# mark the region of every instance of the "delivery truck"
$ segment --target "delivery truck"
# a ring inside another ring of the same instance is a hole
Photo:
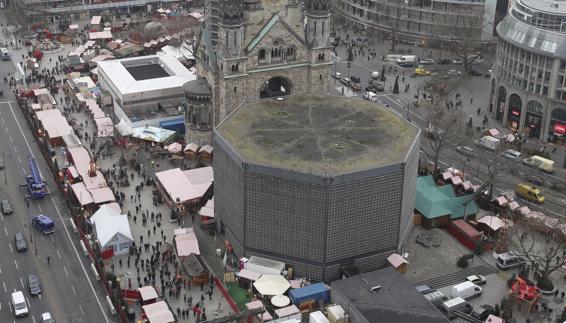
[[[481,295],[483,291],[481,287],[471,282],[467,281],[453,286],[451,290],[451,297],[456,298],[456,297],[460,297],[464,299],[464,300],[468,300]]]
[[[530,157],[523,160],[523,163],[528,166],[532,167],[547,173],[552,173],[554,170],[554,161],[537,155],[535,155]]]
[[[414,55],[404,55],[397,59],[397,64],[402,67],[415,67],[416,61],[416,56]]]
[[[483,137],[474,141],[476,145],[476,146],[487,149],[493,151],[497,150],[498,149],[500,144],[500,140],[494,137],[490,136],[483,136]]]

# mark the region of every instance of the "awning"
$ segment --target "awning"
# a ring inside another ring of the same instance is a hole
[[[395,268],[397,268],[404,264],[408,264],[408,261],[400,255],[396,253],[392,253],[387,259],[387,260],[391,266],[392,265]]]
[[[185,152],[192,152],[196,153],[198,150],[198,145],[197,145],[194,143],[190,143],[189,145],[188,143],[184,149]]]
[[[503,206],[507,204],[508,202],[508,200],[503,196],[498,196],[498,197],[494,199],[494,203],[495,201],[499,206]]]
[[[250,280],[251,281],[257,281],[262,275],[262,273],[260,273],[246,269],[242,269],[237,275],[238,277]]]
[[[489,227],[491,230],[496,231],[503,227],[504,227],[508,224],[502,219],[495,216],[489,215],[487,215],[478,220],[477,219],[477,223],[481,223]]]
[[[516,201],[512,201],[507,205],[510,210],[513,211],[514,211],[520,207],[520,206]]]

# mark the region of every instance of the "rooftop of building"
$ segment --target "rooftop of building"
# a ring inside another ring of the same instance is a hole
[[[130,94],[172,88],[181,87],[187,82],[196,79],[196,76],[191,72],[173,56],[163,53],[157,53],[159,54],[146,56],[111,60],[98,62],[99,74],[108,76],[108,81],[122,94]]]
[[[520,0],[520,4],[521,3],[531,9],[538,10],[536,11],[550,13],[554,15],[559,14],[566,14],[566,2],[562,0]]]
[[[383,269],[361,274],[353,277],[332,282],[333,291],[349,301],[350,308],[354,307],[366,318],[369,323],[398,322],[441,323],[450,321],[431,304],[411,285],[405,279],[405,278],[392,267],[388,267]],[[375,286],[380,286],[379,290],[373,293],[370,289]],[[340,304],[344,307],[346,304]]]
[[[216,128],[217,134],[221,137],[248,163],[321,176],[334,176],[366,170],[399,163],[404,161],[418,134],[418,129],[386,108],[373,102],[340,97],[317,95],[291,95],[282,100],[265,99],[243,104]]]

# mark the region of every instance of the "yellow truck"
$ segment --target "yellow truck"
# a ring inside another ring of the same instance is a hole
[[[529,201],[541,204],[543,203],[545,199],[543,195],[539,189],[531,184],[527,183],[519,183],[521,184],[517,184],[515,191],[516,191],[517,195]]]

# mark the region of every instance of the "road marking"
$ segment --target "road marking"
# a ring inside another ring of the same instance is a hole
[[[10,136],[9,138],[12,144],[14,143],[13,138]]]
[[[4,101],[0,101],[0,104],[12,103],[15,101],[11,100],[8,100]]]
[[[63,267],[64,269],[64,271],[67,277],[69,277],[69,275],[65,266]]]
[[[5,125],[5,121],[3,117],[2,116],[2,121]]]
[[[32,316],[33,323],[37,322],[35,320],[35,318],[36,317]]]
[[[84,317],[85,315],[85,314],[81,304],[79,302],[79,307],[81,312]]]
[[[38,297],[41,301],[42,296],[41,292],[38,296]]]
[[[18,153],[17,149],[14,145],[13,148],[16,154],[17,153]]]
[[[22,165],[22,169],[24,176],[26,173],[26,171]]]
[[[41,213],[43,213],[40,205],[38,203],[37,205],[40,212]]]
[[[18,156],[19,163],[22,164],[22,161],[20,156]]]
[[[4,218],[2,213],[0,213],[0,217],[3,222],[4,220]]]
[[[24,285],[22,277],[19,277],[20,283],[21,281],[22,288],[24,288]]]
[[[9,243],[10,248],[11,252],[12,254],[13,252],[13,248],[11,243]]]
[[[26,299],[28,306],[28,310],[32,309],[31,308],[31,304],[28,297],[26,297]]]
[[[4,289],[6,293],[7,291],[7,290],[5,282],[3,280],[2,285],[3,283],[3,287]]]
[[[17,270],[19,270],[18,263],[17,265],[17,260],[14,260],[15,266]]]
[[[60,253],[58,249],[56,250],[59,258],[61,259],[62,258]]]
[[[77,296],[76,291],[73,285],[71,283],[71,287],[75,296]]]
[[[54,241],[55,243],[53,235],[50,235],[50,237],[53,243]]]
[[[92,292],[96,300],[100,310],[104,318],[105,322],[110,323],[110,322],[106,313],[95,290],[89,275],[82,261],[78,251],[72,239],[69,231],[66,225],[62,225],[66,233],[67,237],[71,244],[75,253],[75,255],[80,264],[84,274],[88,282]],[[15,114],[10,102],[8,102],[9,107],[12,114],[22,136],[23,137],[29,152],[33,158],[36,158],[34,154],[19,122]],[[61,222],[64,223],[63,218],[60,211],[55,202],[53,195],[50,195],[50,199],[52,203],[56,210],[58,216]],[[40,169],[40,174],[44,178],[42,174]]]
[[[4,227],[5,232],[6,236],[8,236],[8,232],[6,227]]]

